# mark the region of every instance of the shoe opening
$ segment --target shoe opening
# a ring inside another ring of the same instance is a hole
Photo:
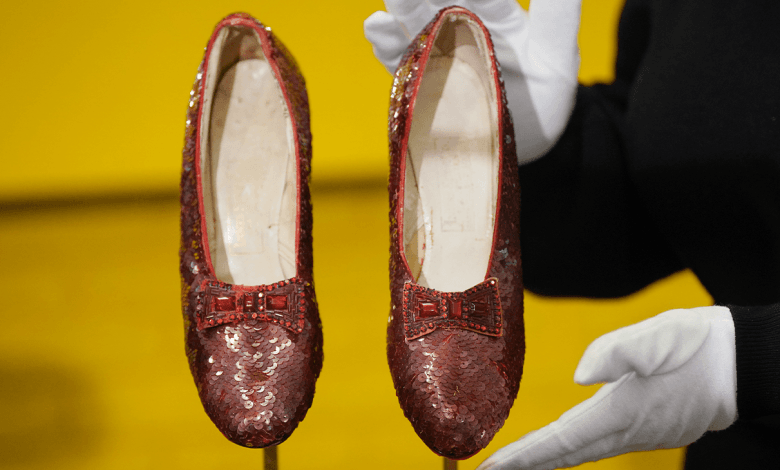
[[[207,241],[215,277],[224,282],[243,285],[270,284],[296,275],[297,166],[293,125],[284,95],[273,68],[264,54],[258,31],[246,26],[228,26],[221,29],[212,45],[205,72],[205,88],[200,126],[200,167]]]
[[[415,101],[407,149],[404,188],[403,241],[406,260],[418,284],[443,291],[463,291],[485,280],[492,249],[497,199],[500,154],[498,116],[498,91],[495,84],[488,42],[481,27],[468,16],[454,14],[443,18],[424,69]]]

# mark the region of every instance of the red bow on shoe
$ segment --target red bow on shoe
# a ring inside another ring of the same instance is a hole
[[[293,278],[272,284],[253,287],[228,284],[210,279],[203,280],[195,292],[196,312],[198,330],[227,323],[233,323],[249,318],[263,320],[278,324],[293,332],[300,333],[304,327],[305,293],[306,282]]]
[[[491,336],[502,336],[502,313],[497,278],[490,278],[463,292],[441,292],[409,282],[404,284],[403,301],[404,331],[406,340],[412,340],[430,333],[439,328],[460,328]]]

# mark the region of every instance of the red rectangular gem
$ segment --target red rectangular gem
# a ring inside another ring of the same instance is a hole
[[[230,296],[228,297],[217,297],[214,302],[214,310],[218,312],[232,312],[236,311],[236,306],[235,297]]]
[[[478,302],[474,302],[472,303],[473,307],[473,315],[483,317],[487,315],[489,309],[489,305],[486,303]]]
[[[439,315],[438,308],[436,304],[432,302],[419,302],[418,305],[419,318],[428,318],[435,317]]]
[[[462,303],[461,299],[456,301],[451,301],[451,307],[450,316],[451,318],[460,319],[462,318]]]
[[[253,298],[251,293],[246,293],[244,299],[244,305],[245,311],[251,310],[254,304],[253,299]]]
[[[286,310],[288,303],[288,299],[286,295],[268,295],[266,298],[266,305],[267,310]]]

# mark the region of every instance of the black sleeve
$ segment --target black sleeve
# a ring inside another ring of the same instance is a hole
[[[737,408],[740,419],[756,421],[765,425],[780,428],[780,303],[771,305],[747,307],[729,306],[735,326],[737,383]]]
[[[651,222],[633,189],[627,175],[623,135],[625,107],[634,77],[646,49],[651,23],[649,0],[628,0],[620,19],[615,82],[609,85],[579,86],[576,98],[576,105],[567,127],[559,141],[547,155],[519,169],[522,196],[521,227],[525,287],[538,294],[556,296],[613,297],[628,295],[657,280],[683,268],[682,264]]]

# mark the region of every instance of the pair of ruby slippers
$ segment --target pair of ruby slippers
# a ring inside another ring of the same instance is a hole
[[[388,329],[388,358],[397,394],[404,412],[423,441],[438,454],[455,459],[467,458],[486,446],[503,423],[517,394],[523,366],[524,338],[519,243],[519,192],[512,126],[490,36],[477,17],[461,7],[445,8],[413,41],[396,72],[390,110],[391,291],[392,307]],[[312,276],[311,206],[308,186],[311,154],[308,102],[304,81],[292,56],[269,29],[246,14],[233,14],[220,22],[212,35],[194,87],[188,115],[181,189],[181,269],[187,357],[205,410],[223,434],[234,443],[249,447],[266,447],[283,442],[309,410],[322,363],[322,333]]]

